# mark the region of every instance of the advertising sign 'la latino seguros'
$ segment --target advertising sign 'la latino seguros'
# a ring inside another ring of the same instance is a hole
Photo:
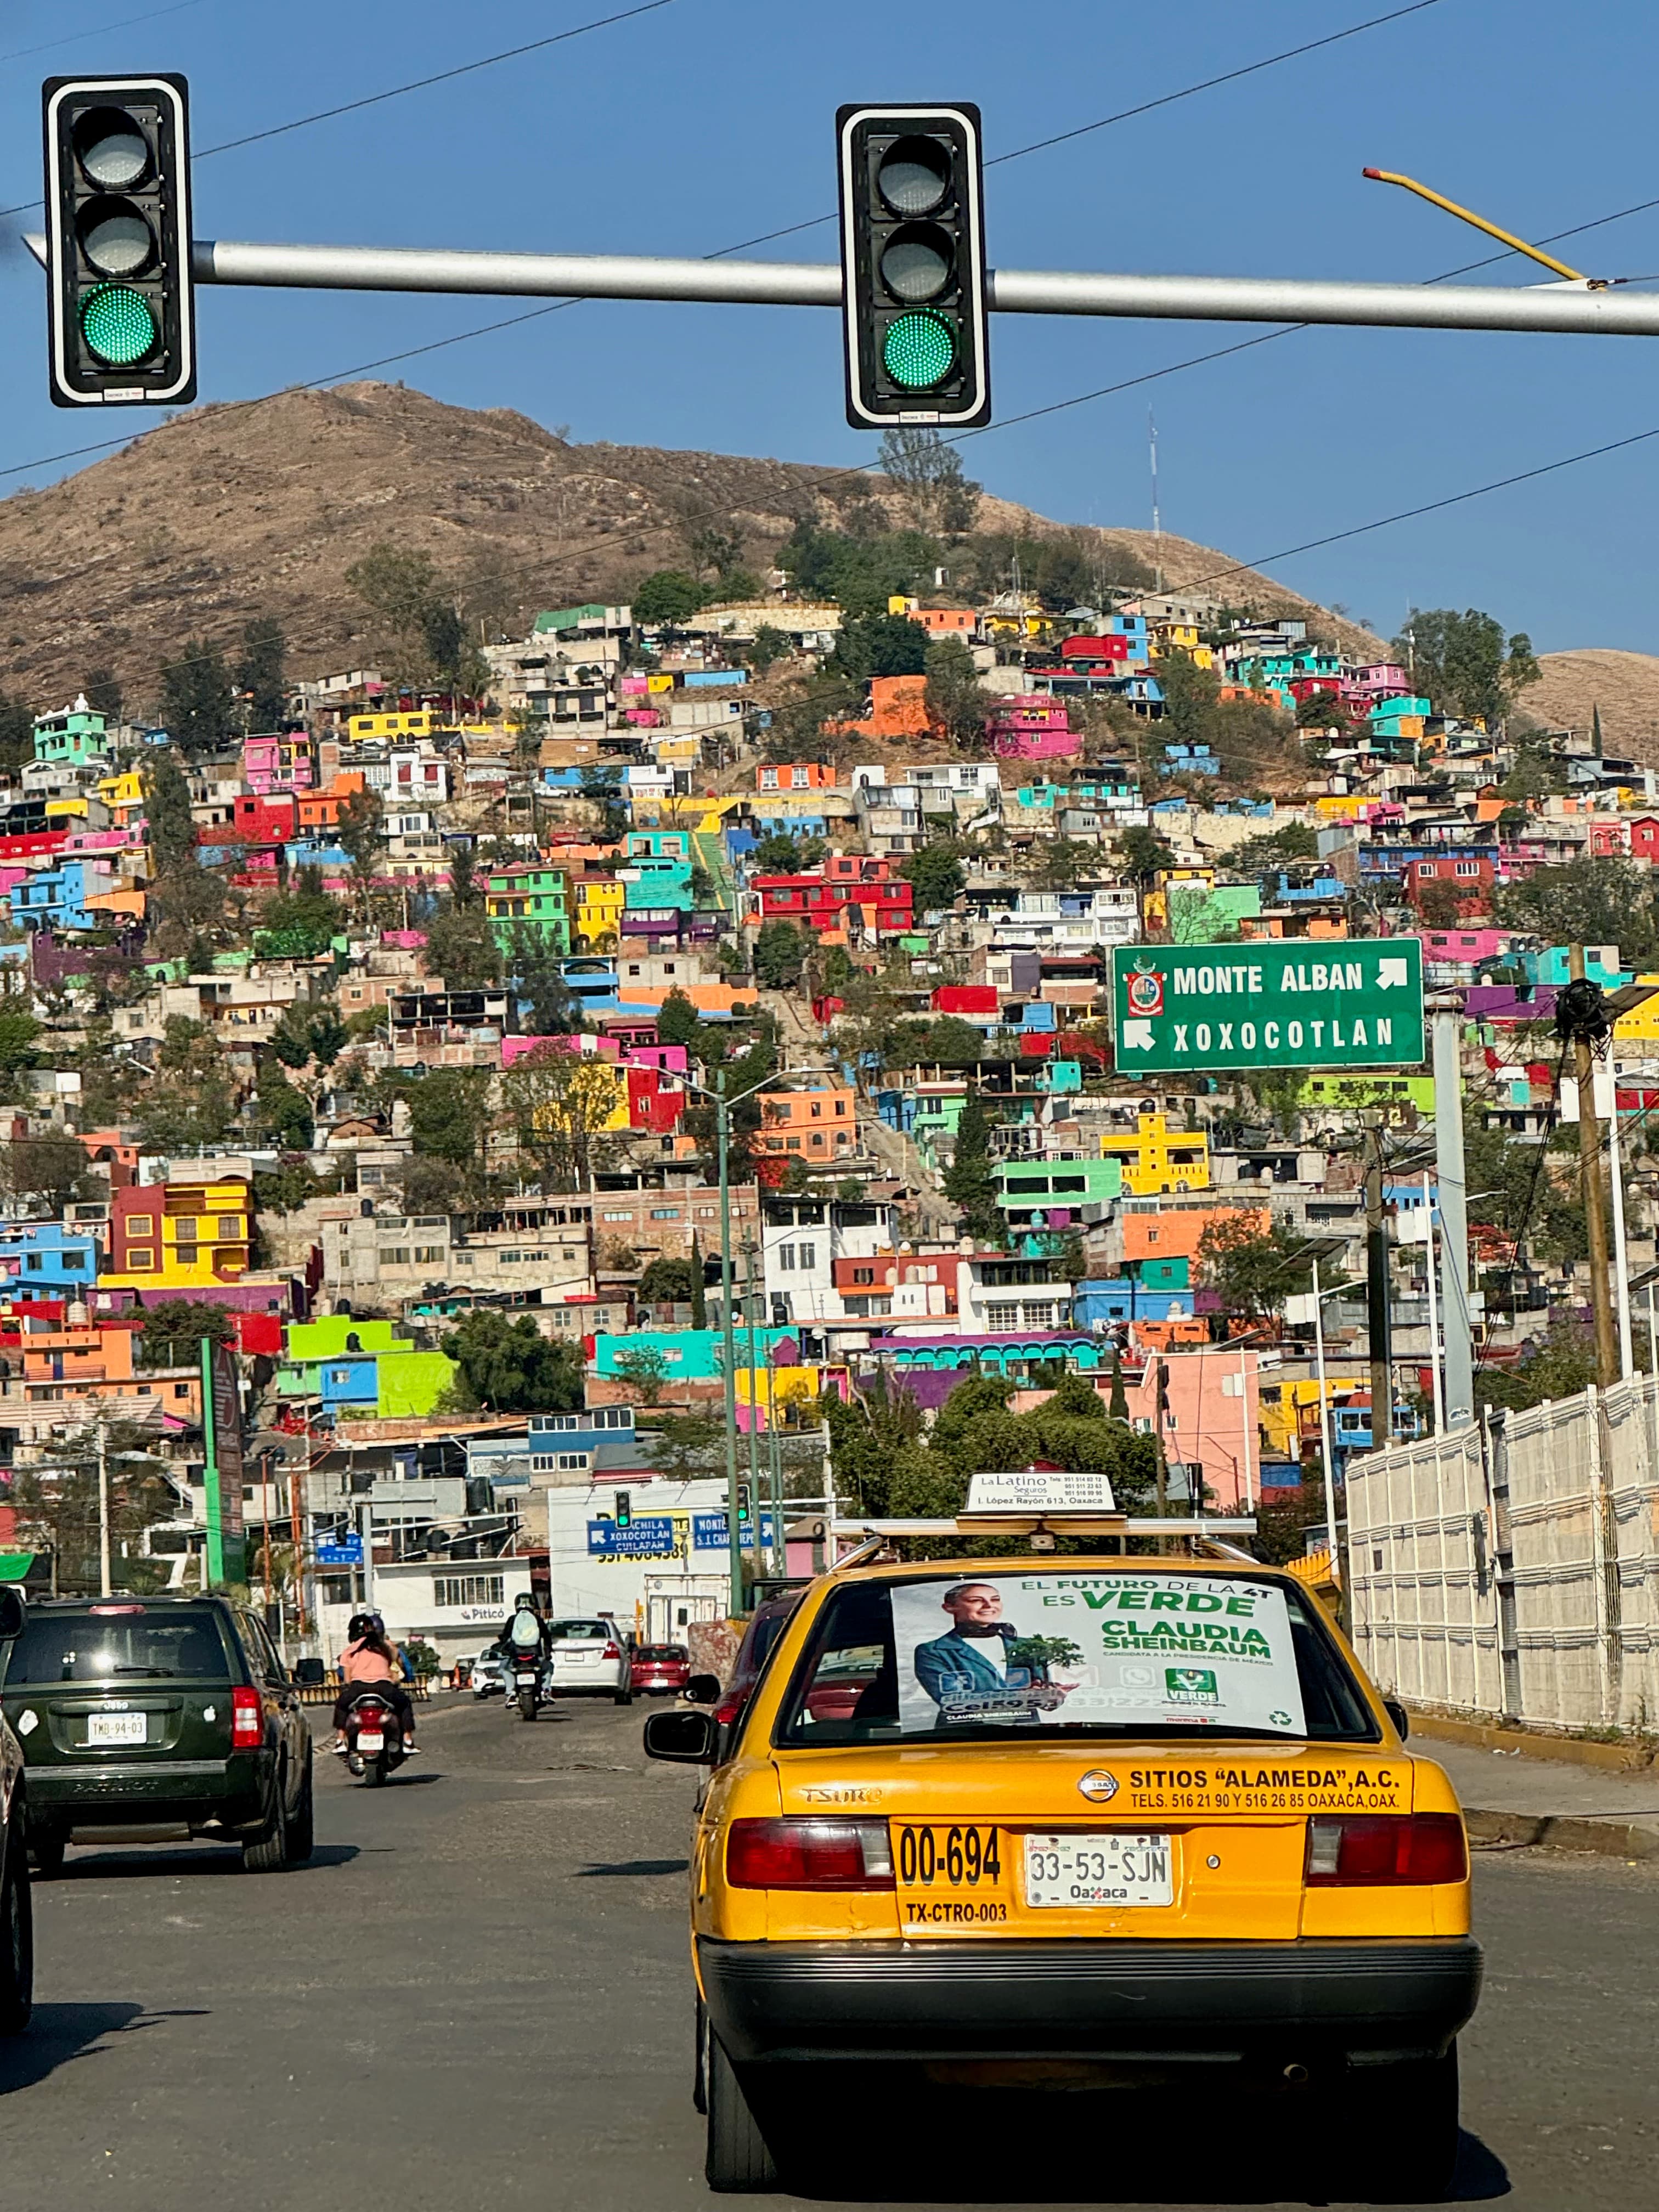
[[[1425,1057],[1421,940],[1403,936],[1389,939],[1117,947],[1112,952],[1114,1024],[1117,1066],[1121,1073],[1204,1073],[1232,1068],[1316,1068],[1416,1066]]]

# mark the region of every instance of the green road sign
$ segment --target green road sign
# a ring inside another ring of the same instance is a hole
[[[1205,1073],[1247,1068],[1332,1068],[1417,1065],[1425,1057],[1425,1040],[1420,939],[1403,937],[1376,940],[1116,947],[1112,952],[1114,1024],[1117,1069],[1122,1073]]]

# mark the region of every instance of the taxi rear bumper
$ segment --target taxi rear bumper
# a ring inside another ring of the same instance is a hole
[[[731,1943],[704,1937],[697,1946],[702,1982],[712,2028],[735,2063],[753,2064],[823,2061],[1054,2057],[1237,2063],[1375,2064],[1419,2060],[1443,2051],[1474,2012],[1481,1981],[1481,1950],[1471,1937],[1441,1939],[1264,1942],[1085,1942]]]

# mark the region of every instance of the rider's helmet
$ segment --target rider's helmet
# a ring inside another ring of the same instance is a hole
[[[530,1591],[524,1591],[516,1595],[514,1602],[515,1610],[536,1610],[536,1601],[533,1593]]]
[[[356,1642],[383,1632],[383,1624],[378,1613],[360,1612],[352,1616],[348,1623],[347,1634],[349,1642]]]

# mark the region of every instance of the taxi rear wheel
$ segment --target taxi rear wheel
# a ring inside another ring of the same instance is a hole
[[[1346,2100],[1353,2141],[1365,2143],[1363,2178],[1368,2196],[1376,2202],[1439,2202],[1451,2191],[1459,2141],[1459,2088],[1457,2055],[1455,2045],[1436,2061],[1380,2069],[1362,2089],[1352,2089]]]
[[[711,2034],[707,2045],[706,2081],[707,2119],[705,2177],[710,2189],[723,2193],[755,2193],[775,2190],[778,2179],[776,2164],[742,2085],[721,2043]]]

